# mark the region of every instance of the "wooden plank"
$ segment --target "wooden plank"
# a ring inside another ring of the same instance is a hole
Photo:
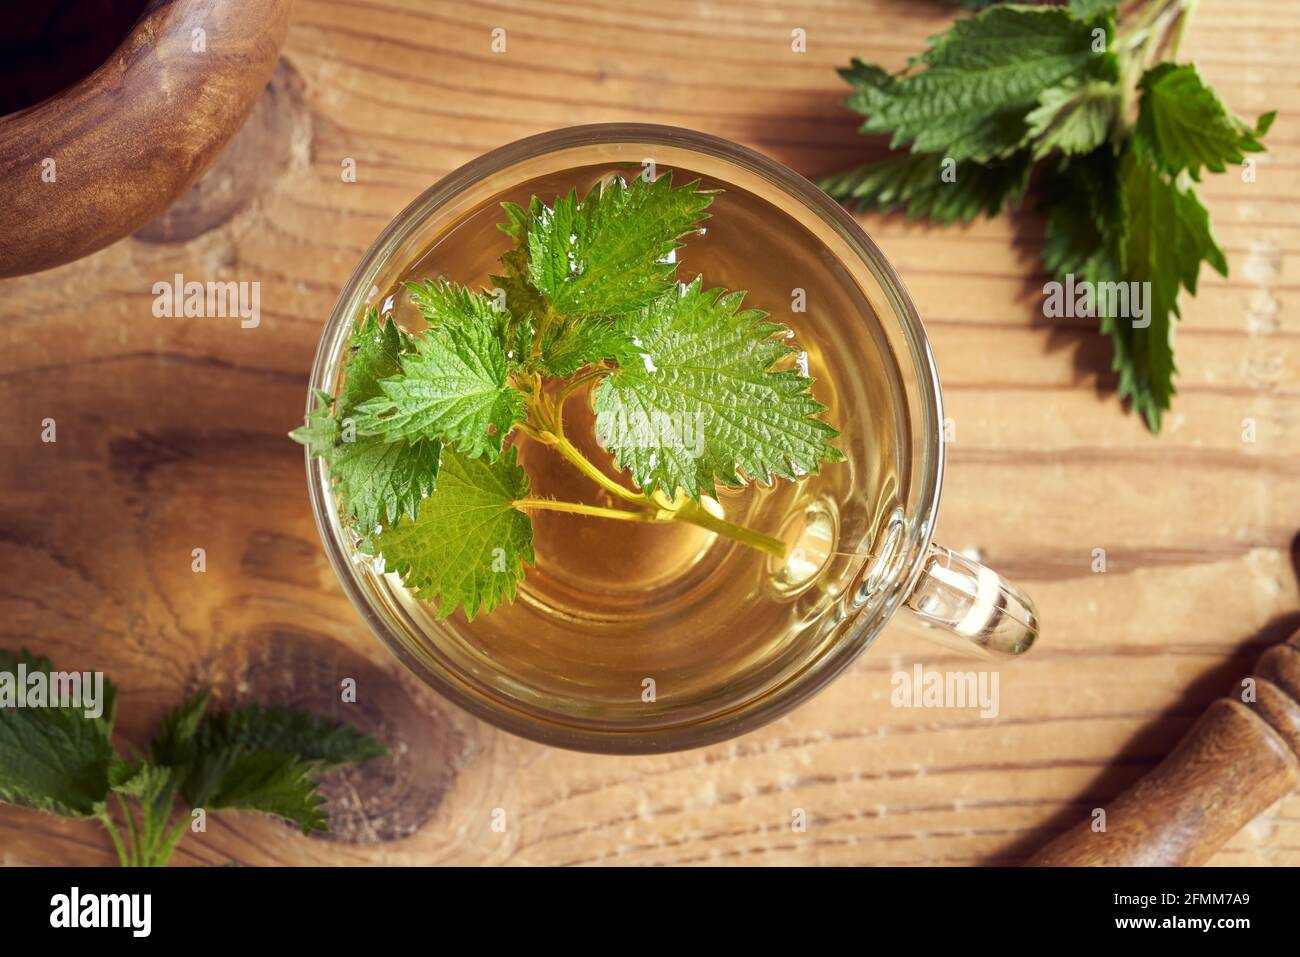
[[[127,240],[75,265],[0,284],[0,645],[30,644],[59,660],[105,670],[121,684],[122,736],[139,745],[182,692],[205,681],[321,699],[342,662],[385,690],[385,706],[371,716],[401,748],[397,759],[350,775],[332,790],[342,822],[336,840],[309,839],[255,816],[213,817],[208,833],[186,838],[177,863],[741,863],[912,864],[1015,862],[1148,769],[1296,614],[1298,594],[1288,548],[1300,524],[1300,324],[1300,186],[1293,67],[1300,17],[1291,3],[1204,0],[1185,47],[1238,112],[1283,108],[1255,183],[1211,176],[1202,189],[1233,269],[1229,279],[1209,275],[1179,327],[1180,392],[1164,436],[1153,438],[1115,402],[1105,346],[1088,323],[1051,324],[1041,316],[1040,224],[1030,214],[944,230],[870,214],[861,220],[894,261],[928,320],[955,428],[939,536],[1025,581],[1041,606],[1045,636],[1028,660],[1000,667],[1000,715],[891,707],[891,676],[901,668],[974,668],[900,624],[820,697],[770,727],[714,748],[652,758],[602,758],[544,749],[470,719],[415,685],[371,638],[339,590],[315,538],[297,450],[282,437],[299,416],[315,341],[339,287],[377,232],[415,195],[459,164],[522,135],[576,123],[634,119],[687,126],[739,140],[816,177],[869,156],[833,70],[857,52],[897,67],[953,15],[940,5],[880,1],[664,0],[652,23],[615,2],[301,0],[259,135],[285,158],[273,176],[236,168],[233,188],[252,190],[226,220],[207,230],[176,213],[171,241]],[[151,284],[176,272],[230,275],[262,282],[263,324],[153,318]],[[8,808],[0,811],[0,862],[110,863],[110,849],[95,827]],[[1289,797],[1239,835],[1216,859],[1218,864],[1300,865],[1300,796]],[[490,54],[490,29],[507,28],[507,54]],[[39,442],[42,418],[58,420],[58,444]],[[207,549],[208,572],[190,572],[190,549]],[[807,29],[808,53],[790,52],[792,28]],[[343,158],[356,159],[358,182],[340,182]],[[807,834],[790,830],[795,808],[810,815]],[[506,833],[490,830],[492,809],[507,810]],[[1106,549],[1107,571],[1093,571],[1093,548]],[[1255,442],[1243,442],[1243,419],[1255,420]]]

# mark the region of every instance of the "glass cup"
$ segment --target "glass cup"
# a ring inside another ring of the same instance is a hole
[[[619,577],[649,546],[628,538],[607,560],[589,561],[568,532],[543,540],[546,527],[535,521],[539,567],[530,570],[516,601],[467,623],[459,613],[443,621],[355,545],[356,537],[341,521],[326,468],[308,456],[308,479],[314,514],[330,561],[353,605],[388,649],[421,680],[460,706],[505,730],[551,745],[605,753],[661,752],[701,746],[754,729],[808,699],[870,646],[897,612],[906,607],[935,638],[992,657],[1018,656],[1034,644],[1038,627],[1034,605],[1020,590],[977,562],[931,542],[945,460],[940,384],[924,327],[901,281],[873,242],[841,207],[795,172],[744,147],[698,132],[652,125],[604,124],[552,131],[499,148],[455,171],[415,200],[388,226],[354,271],[326,324],[311,374],[308,408],[317,389],[336,395],[354,322],[370,306],[400,313],[401,281],[446,272],[454,281],[482,285],[509,241],[495,230],[501,200],[526,202],[530,192],[584,190],[614,173],[672,170],[678,184],[697,177],[720,188],[705,237],[687,239],[684,261],[713,285],[729,285],[728,269],[750,282],[750,304],[770,309],[776,296],[817,299],[784,322],[810,332],[818,377],[814,392],[828,407],[847,458],[790,487],[721,501],[728,508],[782,515],[788,564],[728,543],[688,541],[698,564],[660,595],[638,567],[635,590],[619,590]],[[593,603],[565,577],[564,557],[609,573]]]

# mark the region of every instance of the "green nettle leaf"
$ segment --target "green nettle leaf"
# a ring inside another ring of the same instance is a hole
[[[1117,159],[1110,147],[1106,146],[1084,156],[1063,158],[1056,168],[1044,174],[1040,189],[1039,210],[1048,217],[1042,254],[1047,273],[1060,280],[1073,273],[1076,279],[1111,280],[1120,274],[1123,243],[1128,223]]]
[[[324,817],[317,809],[322,802],[314,796],[315,783],[307,777],[318,771],[385,755],[387,750],[355,727],[282,706],[242,705],[206,714],[207,693],[192,698],[165,718],[153,747],[154,761],[171,768],[190,807],[231,808],[262,811],[286,818],[307,829],[323,829]]]
[[[542,204],[535,196],[527,212],[515,204],[503,204],[509,220],[500,227],[517,245],[501,258],[506,274],[490,278],[504,294],[506,306],[514,318],[511,327],[516,339],[511,347],[515,363],[527,372],[537,372],[549,377],[569,377],[582,367],[615,356],[621,343],[612,321],[604,317],[560,314],[532,284],[528,268],[528,224],[534,220],[541,221]]]
[[[577,317],[560,317],[551,323],[542,334],[539,351],[534,366],[546,376],[567,378],[584,366],[604,360],[615,359],[631,345],[623,331],[612,319]]]
[[[307,415],[307,425],[291,433],[291,437],[305,445],[326,462],[338,496],[344,503],[344,515],[354,519],[360,529],[371,530],[382,522],[395,523],[403,517],[414,517],[421,500],[435,489],[441,453],[441,443],[422,439],[390,441],[384,436],[358,434],[355,419],[344,419],[345,429],[330,409],[330,397],[322,392],[318,397],[319,406]]]
[[[0,802],[33,808],[65,816],[90,816],[99,813],[109,791],[109,770],[114,758],[110,742],[115,710],[116,690],[106,679],[103,685],[102,717],[88,718],[83,707],[17,706],[19,665],[23,665],[27,676],[39,672],[49,677],[53,669],[50,660],[23,652],[0,651]]]
[[[1070,0],[1068,7],[1071,14],[1082,20],[1091,20],[1102,14],[1115,12],[1119,0]]]
[[[981,209],[993,214],[1018,201],[1033,163],[1048,158],[1033,177],[1037,209],[1046,219],[1042,262],[1053,279],[1090,282],[1102,329],[1112,337],[1120,393],[1156,432],[1174,391],[1173,325],[1182,289],[1194,295],[1201,261],[1226,274],[1226,260],[1211,236],[1205,210],[1192,191],[1178,186],[1183,174],[1195,181],[1203,168],[1219,172],[1259,150],[1276,113],[1264,113],[1253,127],[1234,116],[1190,65],[1151,62],[1167,49],[1175,51],[1193,5],[1170,12],[1152,2],[1126,12],[1121,38],[1116,39],[1116,0],[1074,0],[1054,7],[994,6],[956,22],[900,75],[857,59],[839,73],[854,88],[845,105],[867,116],[862,131],[893,133],[892,145],[912,150],[824,179],[821,186],[837,198],[886,211],[898,209],[942,223],[972,219]],[[1151,284],[1146,315],[1131,315],[1133,284]],[[933,174],[937,161],[959,160],[951,184]],[[1135,122],[1121,106],[1141,95]],[[1024,158],[1024,167],[1004,165]]]
[[[473,459],[449,449],[445,451],[438,489],[422,503],[417,518],[366,539],[362,547],[371,554],[382,554],[387,570],[400,574],[405,584],[427,601],[437,601],[440,617],[447,617],[460,605],[470,621],[481,611],[490,612],[503,600],[513,600],[526,563],[534,562],[531,520],[514,506],[529,493],[529,483],[512,447],[495,461]]]
[[[740,309],[744,294],[703,289],[699,277],[640,311],[619,320],[634,348],[595,391],[596,430],[621,467],[629,469],[635,482],[647,493],[659,487],[671,496],[680,488],[693,499],[713,491],[717,481],[737,487],[745,477],[766,482],[772,475],[793,480],[818,469],[820,461],[837,461],[841,456],[831,443],[837,431],[816,417],[827,409],[808,391],[812,380],[796,369],[773,371],[774,364],[794,354],[787,342],[785,326],[768,321],[764,311]]]
[[[421,439],[410,441],[386,441],[385,437],[357,435],[353,442],[342,442],[335,448],[329,461],[332,476],[336,479],[336,490],[360,529],[369,530],[384,522],[392,524],[403,518],[414,518],[422,499],[435,490],[442,450],[442,443]]]
[[[489,296],[473,293],[446,283],[446,293],[440,302],[439,321],[416,341],[414,352],[401,356],[401,374],[379,382],[384,395],[362,402],[357,408],[357,435],[380,435],[387,441],[447,441],[469,456],[498,455],[505,437],[525,414],[523,397],[508,381],[509,367],[500,316]]]
[[[391,317],[381,320],[376,310],[369,310],[354,331],[336,411],[329,393],[317,392],[315,408],[308,413],[305,425],[291,433],[291,437],[325,460],[347,516],[355,520],[360,528],[371,529],[381,522],[397,522],[402,516],[413,517],[422,496],[431,493],[436,483],[441,443],[422,440],[410,441],[358,434],[355,415],[358,405],[382,395],[380,381],[401,372],[400,358],[414,348],[413,339],[398,327]]]
[[[391,317],[381,322],[377,311],[371,310],[354,332],[351,343],[352,353],[345,366],[345,378],[339,397],[338,406],[344,416],[349,415],[361,401],[381,394],[379,383],[382,379],[395,375],[400,371],[400,356],[412,348],[412,338],[396,326]]]
[[[1081,75],[1114,80],[1117,68],[1114,54],[1094,51],[1093,29],[1111,30],[1109,20],[1084,21],[1059,8],[994,6],[973,17],[958,20],[950,30],[931,39],[931,48],[913,62],[924,69],[886,78],[882,72],[859,60],[844,76],[859,89],[845,104],[869,115],[861,130],[893,133],[892,147],[910,144],[913,152],[936,153],[957,161],[969,159],[981,162],[1008,155],[1026,143],[1029,131],[1026,114],[1036,106],[1041,91]]]
[[[328,818],[322,807],[327,800],[316,793],[317,782],[311,778],[315,766],[289,755],[262,751],[238,755],[222,772],[218,787],[200,803],[211,810],[231,809],[256,811],[277,816],[297,824],[305,835],[315,831],[328,831]]]
[[[495,286],[504,292],[506,309],[517,323],[530,318],[535,326],[549,312],[545,298],[531,281],[528,263],[528,228],[534,218],[540,218],[543,205],[537,197],[533,197],[527,210],[513,203],[503,203],[502,207],[507,216],[507,222],[497,226],[514,242],[515,246],[500,258],[505,270],[503,274],[490,277]]]
[[[1192,192],[1179,189],[1169,176],[1158,169],[1142,146],[1131,143],[1117,163],[1108,146],[1064,164],[1045,179],[1044,205],[1050,210],[1043,258],[1050,272],[1062,280],[1068,273],[1093,283],[1095,288],[1120,282],[1140,284],[1144,315],[1137,314],[1129,286],[1127,315],[1109,314],[1110,297],[1096,295],[1102,330],[1112,337],[1114,349],[1113,367],[1119,376],[1118,391],[1157,433],[1174,391],[1173,319],[1179,316],[1178,296],[1182,288],[1194,294],[1202,260],[1226,275],[1227,263],[1210,232],[1207,212]]]
[[[564,315],[609,316],[643,307],[658,297],[674,279],[676,268],[674,253],[681,245],[678,239],[700,227],[713,196],[696,182],[674,190],[670,173],[649,183],[639,176],[628,185],[617,179],[604,188],[597,184],[580,202],[576,189],[547,207],[536,204],[528,215],[528,273],[533,286],[543,294],[552,310]],[[520,217],[517,209],[508,211],[514,222]]]
[[[440,279],[436,281],[412,282],[407,284],[411,300],[432,327],[457,326],[469,322],[477,327],[495,324],[497,341],[502,344],[507,353],[518,344],[516,340],[522,325],[526,326],[531,312],[520,316],[522,323],[514,322],[508,309],[498,309],[496,299],[485,293],[475,293],[460,285]],[[389,375],[397,376],[403,373],[399,364]],[[374,395],[382,395],[382,385],[377,382]],[[414,344],[405,351],[413,351]]]
[[[256,703],[237,706],[207,715],[196,727],[193,735],[194,747],[201,751],[212,751],[230,748],[285,754],[324,767],[332,767],[382,756],[388,752],[372,738],[351,726],[306,712],[277,705],[265,706]]]
[[[949,177],[945,178],[944,157],[937,154],[894,153],[881,160],[821,180],[818,185],[833,197],[884,211],[905,210],[909,218],[925,217],[939,223],[968,222],[982,213],[991,217],[1020,202],[1028,182],[1030,164],[1028,152],[1022,151],[1004,159],[981,164],[966,161],[955,165]]]
[[[1125,281],[1151,284],[1146,328],[1138,328],[1131,318],[1103,316],[1103,327],[1112,334],[1116,348],[1115,367],[1120,373],[1120,396],[1131,398],[1134,409],[1144,415],[1152,431],[1159,431],[1162,414],[1174,393],[1173,318],[1180,316],[1178,297],[1182,288],[1195,295],[1201,261],[1227,276],[1226,258],[1210,232],[1208,213],[1191,191],[1183,191],[1155,166],[1139,143],[1132,145],[1121,162],[1120,177],[1129,223],[1121,259]]]
[[[110,768],[109,778],[112,790],[135,797],[147,800],[152,803],[175,785],[175,774],[172,768],[147,762],[133,763],[117,757]]]
[[[1147,71],[1139,84],[1142,93],[1136,130],[1148,153],[1161,167],[1174,174],[1186,169],[1193,179],[1198,179],[1201,167],[1223,173],[1226,163],[1241,163],[1246,152],[1261,152],[1264,148],[1258,139],[1272,124],[1275,113],[1266,113],[1252,129],[1229,112],[1210,87],[1204,84],[1194,66],[1162,63]]]
[[[179,705],[167,713],[162,720],[149,749],[155,764],[173,766],[187,763],[193,751],[193,740],[206,711],[211,695],[210,689],[204,689],[187,698]]]
[[[855,88],[853,93],[844,99],[844,105],[868,117],[883,107],[896,92],[897,77],[877,65],[855,57],[847,68],[841,68],[837,71],[842,78]]]
[[[147,762],[133,763],[116,757],[110,769],[110,784],[113,791],[119,794],[133,797],[138,801],[143,813],[144,820],[152,827],[159,823],[165,824],[169,818],[180,783],[176,769]]]
[[[340,429],[339,424],[333,413],[333,398],[326,392],[317,389],[314,396],[315,407],[307,413],[305,425],[290,433],[290,437],[306,447],[311,455],[324,458],[328,463],[331,459],[334,449],[340,438]]]
[[[1025,116],[1029,127],[1028,135],[1035,140],[1034,157],[1040,158],[1057,149],[1066,154],[1089,153],[1106,142],[1118,112],[1120,95],[1118,86],[1112,83],[1095,81],[1080,85],[1071,80],[1060,85],[1046,89],[1039,95],[1039,106]]]

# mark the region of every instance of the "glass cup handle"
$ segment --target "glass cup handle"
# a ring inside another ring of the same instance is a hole
[[[1033,602],[1016,586],[982,564],[942,546],[931,544],[924,560],[921,576],[905,603],[924,622],[939,629],[934,635],[942,640],[955,637],[963,640],[949,643],[991,657],[1011,657],[1023,654],[1032,646],[1038,636],[1038,616]]]

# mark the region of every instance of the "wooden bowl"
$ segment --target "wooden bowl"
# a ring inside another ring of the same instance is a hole
[[[254,107],[272,73],[287,30],[293,0],[151,0],[125,40],[98,69],[50,99],[0,118],[0,278],[39,271],[83,257],[129,234],[158,215],[202,174]]]

